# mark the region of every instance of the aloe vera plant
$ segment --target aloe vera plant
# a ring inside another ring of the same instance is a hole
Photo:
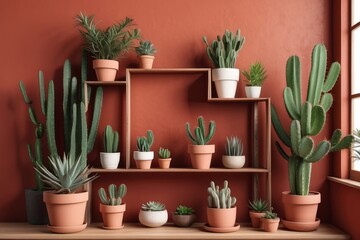
[[[317,44],[314,48],[312,54],[312,59],[311,70],[308,84],[306,100],[302,101],[301,83],[300,74],[300,62],[298,56],[291,56],[288,60],[286,66],[286,82],[287,86],[284,90],[284,103],[288,114],[291,120],[290,130],[289,134],[281,123],[277,112],[274,106],[272,106],[271,116],[274,129],[284,146],[290,150],[290,154],[277,142],[275,143],[276,147],[284,159],[288,161],[288,171],[290,188],[291,194],[302,195],[308,195],[311,176],[311,172],[312,164],[320,160],[329,153],[350,147],[354,139],[353,135],[347,135],[342,138],[342,132],[338,128],[334,131],[330,140],[324,140],[316,144],[313,138],[321,132],[326,122],[326,114],[333,102],[332,94],[329,92],[333,87],[337,81],[340,70],[340,64],[336,62],[332,63],[327,75],[326,70],[327,54],[325,46],[321,44]]]

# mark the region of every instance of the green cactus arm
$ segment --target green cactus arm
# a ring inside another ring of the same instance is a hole
[[[322,143],[321,141],[311,155],[306,158],[304,158],[304,161],[309,162],[307,163],[316,162],[320,160],[326,155],[329,153],[331,145],[329,141],[323,140]]]
[[[300,122],[297,120],[293,120],[291,123],[290,129],[291,135],[290,133],[291,141],[291,148],[297,156],[298,154],[299,156],[299,150],[298,148],[300,143],[301,137],[301,129]]]
[[[214,207],[213,204],[213,200],[211,195],[209,195],[208,198],[208,207],[213,208]]]
[[[87,52],[84,48],[82,51],[81,69],[81,101],[85,103],[85,87],[84,89],[85,82],[87,79],[87,71],[88,65],[87,56]],[[88,86],[87,90],[88,92],[88,97],[89,95],[90,87]],[[91,98],[88,98],[88,102],[89,100]]]
[[[36,165],[43,165],[43,161],[42,146],[41,140],[40,138],[36,138],[34,147],[35,155],[35,160],[36,164],[33,165],[36,167],[38,166]],[[41,179],[41,178],[40,174],[36,173],[35,176],[35,178],[37,190],[41,191],[44,189],[44,185]]]
[[[114,131],[114,136],[112,148],[112,152],[118,152],[119,139],[119,135],[117,131]]]
[[[118,194],[117,196],[122,199],[126,194],[127,192],[127,188],[125,184],[121,184],[118,189]]]
[[[283,149],[279,143],[279,142],[276,141],[275,144],[275,146],[280,154],[284,159],[288,161],[289,160],[289,156]]]
[[[289,158],[288,165],[288,177],[290,190],[292,194],[296,194],[296,187],[297,173],[298,163],[298,159],[296,156],[292,156]]]
[[[69,152],[71,143],[70,141],[71,137],[72,125],[72,117],[71,115],[73,111],[73,104],[71,101],[71,67],[70,60],[66,59],[63,66],[63,104],[64,126],[64,144],[65,152]]]
[[[291,142],[289,134],[287,134],[282,125],[281,124],[281,123],[275,108],[272,104],[271,107],[271,114],[272,124],[275,130],[275,131],[282,142],[288,147],[292,146],[291,145]]]
[[[116,196],[117,188],[115,184],[110,184],[108,188],[109,195],[110,199],[112,199],[116,198]]]
[[[311,131],[311,117],[312,105],[308,102],[304,102],[302,106],[300,122],[301,124],[302,136],[309,135]]]
[[[24,101],[27,105],[32,104],[32,103],[27,94],[25,85],[24,84],[21,80],[19,83],[19,85]]]
[[[85,168],[87,164],[87,155],[89,150],[87,149],[88,145],[87,125],[86,118],[85,108],[85,104],[82,102],[80,102],[80,114],[79,119],[81,124],[80,130],[81,140],[80,143],[81,143],[80,154],[80,160],[83,168]]]
[[[298,169],[297,182],[296,191],[296,195],[307,195],[309,194],[309,190],[311,175],[312,164],[307,162],[301,161],[299,161]]]
[[[324,109],[326,113],[331,107],[333,103],[333,98],[331,94],[329,93],[325,93],[321,98],[320,104]]]
[[[333,133],[330,141],[332,147],[339,143],[341,139],[342,135],[342,133],[340,129],[336,129]]]
[[[352,143],[354,142],[354,136],[352,135],[348,135],[346,136],[342,139],[337,144],[333,146],[331,146],[330,151],[332,152],[347,148],[350,148]]]
[[[206,138],[204,139],[204,143],[206,144],[210,142],[213,137],[215,133],[216,125],[214,121],[210,121],[208,130],[208,134]]]
[[[324,83],[322,91],[327,93],[328,92],[333,88],[338,78],[340,72],[340,68],[341,68],[339,63],[337,62],[333,62],[335,63],[332,63],[326,79]]]
[[[309,134],[310,135],[314,136],[318,134],[323,128],[325,124],[326,117],[324,108],[322,106],[318,105],[317,106],[313,106],[311,113],[311,130]]]
[[[235,205],[237,201],[236,197],[231,197],[231,203],[230,207]]]
[[[190,129],[190,125],[191,124],[187,123],[185,125],[187,135],[190,140],[193,144],[197,144],[196,139],[194,138]]]
[[[204,135],[201,133],[203,132],[200,127],[196,127],[195,129],[195,133],[197,145],[204,145],[205,143]]]
[[[300,111],[297,107],[295,103],[294,97],[292,91],[290,87],[286,87],[284,90],[283,97],[284,95],[284,101],[287,112],[291,118],[292,119],[300,120]]]
[[[54,157],[58,155],[56,143],[55,132],[55,97],[54,84],[52,80],[49,82],[48,89],[48,100],[47,109],[46,114],[47,112],[46,119],[46,132],[47,136],[48,148],[50,155]]]
[[[33,108],[30,106],[28,109],[29,117],[31,121],[34,125],[38,125],[39,123],[37,119],[36,115]]]
[[[114,135],[113,137],[113,131],[111,126],[109,125],[108,124],[105,128],[104,137],[105,142],[104,147],[104,151],[107,152],[112,152],[112,147],[113,139]]]
[[[101,115],[102,107],[103,95],[103,91],[102,87],[97,87],[95,95],[94,107],[91,125],[87,140],[87,153],[89,153],[92,151],[94,144],[97,132],[100,119]]]
[[[109,203],[109,202],[106,192],[104,188],[100,188],[98,191],[99,196],[101,201],[103,204],[108,205]]]
[[[44,76],[42,71],[39,71],[38,79],[39,85],[40,98],[41,108],[43,114],[46,115],[47,104],[46,97],[44,82]]]
[[[148,130],[147,133],[147,138],[146,138],[148,145],[149,151],[152,145],[153,145],[154,139],[154,135],[152,131],[150,130]]]
[[[198,128],[200,129],[200,133],[204,138],[205,134],[205,125],[204,120],[202,116],[198,117]]]
[[[78,119],[77,112],[77,104],[74,103],[72,107],[72,122],[70,134],[68,137],[70,138],[66,140],[64,140],[69,142],[69,148],[67,153],[69,158],[71,159],[75,159],[77,158],[76,153],[77,146],[79,143],[77,142],[79,142],[76,135],[77,131],[77,117]]]
[[[219,208],[226,208],[226,198],[225,189],[223,189],[220,191],[219,198],[220,203]]]
[[[298,150],[298,154],[301,158],[305,158],[311,155],[313,151],[314,142],[310,137],[306,136],[302,138],[299,144]]]
[[[296,115],[300,115],[301,107],[301,99],[300,68],[300,62],[298,57],[297,56],[293,56],[288,59],[288,60],[286,64],[286,81],[287,85],[291,90],[293,97],[294,106],[293,111],[296,112]]]

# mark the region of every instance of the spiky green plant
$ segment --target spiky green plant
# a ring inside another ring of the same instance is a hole
[[[137,147],[138,151],[145,152],[149,152],[154,141],[154,136],[152,130],[148,130],[147,132],[147,136],[138,137],[137,140]]]
[[[154,46],[150,41],[146,40],[144,41],[140,41],[139,46],[134,48],[136,49],[135,50],[138,55],[154,55],[156,52],[157,51]]]
[[[190,215],[194,213],[196,211],[192,208],[184,205],[178,205],[174,214],[179,215]]]
[[[255,199],[251,201],[249,201],[249,209],[255,212],[264,212],[266,211],[268,207],[268,203],[264,200],[260,199]]]
[[[208,144],[214,135],[216,126],[214,121],[210,121],[208,129],[208,133],[206,136],[205,129],[205,125],[204,120],[202,116],[199,116],[198,119],[198,127],[196,127],[194,131],[194,135],[192,135],[192,133],[190,129],[190,123],[186,123],[186,132],[188,137],[194,145],[204,145]]]
[[[308,195],[311,176],[311,171],[312,163],[319,161],[330,152],[337,151],[351,146],[354,138],[351,134],[342,138],[341,130],[337,129],[333,133],[330,141],[324,140],[316,144],[312,137],[318,135],[324,127],[326,120],[326,113],[331,107],[333,100],[332,94],[329,92],[333,87],[337,81],[340,70],[340,64],[336,62],[332,63],[326,78],[325,79],[326,72],[327,54],[325,46],[321,44],[317,44],[313,49],[311,70],[309,79],[306,100],[302,102],[300,71],[300,62],[298,56],[292,56],[288,59],[286,67],[286,80],[287,86],[284,90],[284,101],[287,112],[291,120],[290,133],[288,133],[282,125],[279,117],[273,105],[271,111],[272,123],[276,133],[285,146],[291,150],[289,155],[280,144],[276,141],[275,145],[282,157],[288,161],[288,171],[290,188],[291,194],[302,195]]]
[[[236,34],[234,34],[228,30],[226,30],[223,36],[218,35],[216,40],[213,41],[211,45],[208,42],[206,36],[203,36],[203,41],[206,45],[206,50],[209,58],[215,67],[216,68],[234,68],[236,63],[237,56],[242,47],[245,42],[245,38],[240,34],[240,29],[237,29]]]
[[[103,139],[104,151],[108,153],[113,153],[118,152],[119,139],[119,135],[117,131],[113,130],[111,126],[109,125],[108,124],[105,128],[103,135]]]
[[[228,156],[239,156],[243,155],[243,145],[241,141],[238,137],[234,137],[232,136],[226,138],[225,151],[225,155]]]
[[[165,210],[166,207],[165,204],[158,202],[152,201],[150,201],[144,204],[142,204],[141,209],[144,211],[161,211]]]
[[[273,207],[270,207],[272,208],[268,211],[265,211],[265,216],[264,214],[263,218],[268,219],[276,219],[278,218],[277,213],[273,212]]]
[[[215,186],[215,184],[212,180],[210,183],[210,187],[208,187],[208,207],[213,208],[230,208],[234,206],[236,202],[236,198],[232,196],[231,195],[231,191],[229,187],[228,186],[228,181],[224,180],[224,187],[220,190],[219,186]]]
[[[87,166],[83,167],[81,163],[80,157],[77,159],[75,159],[70,156],[66,156],[64,152],[63,158],[56,156],[50,156],[49,159],[50,167],[51,171],[43,165],[38,165],[38,168],[34,168],[41,176],[43,182],[49,185],[49,187],[57,193],[72,193],[84,186],[87,183],[95,179],[98,176],[96,175],[89,176],[89,170],[90,170]]]
[[[104,30],[98,29],[94,20],[94,15],[88,16],[80,12],[81,13],[74,18],[78,24],[82,29],[79,30],[83,37],[85,42],[85,49],[90,52],[93,58],[98,59],[115,59],[122,53],[129,51],[133,47],[133,43],[135,39],[140,39],[140,33],[138,29],[128,30],[131,25],[132,27],[133,19],[127,17],[122,21],[116,24],[114,24]]]
[[[260,62],[255,62],[255,63],[250,65],[250,67],[249,71],[244,70],[243,72],[242,72],[246,79],[247,85],[250,86],[262,86],[263,83],[267,76],[266,75],[266,71],[262,63]]]
[[[171,154],[170,150],[165,148],[160,147],[159,152],[158,150],[158,154],[159,158],[164,159],[170,158]]]
[[[102,204],[107,205],[112,205],[112,206],[116,205],[120,205],[122,204],[122,200],[126,194],[127,192],[127,188],[125,184],[121,184],[117,189],[117,186],[114,184],[110,184],[108,188],[109,198],[104,188],[100,188],[98,191],[99,196],[102,203]]]

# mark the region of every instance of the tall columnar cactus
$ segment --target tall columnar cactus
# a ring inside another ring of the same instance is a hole
[[[117,131],[113,130],[111,126],[109,125],[107,125],[103,134],[103,139],[104,151],[108,153],[114,153],[118,151],[119,139],[119,135]]]
[[[287,86],[284,90],[284,101],[287,112],[292,121],[290,127],[290,134],[285,130],[281,123],[278,115],[274,106],[272,106],[272,124],[279,138],[285,146],[289,148],[291,152],[289,155],[277,141],[275,144],[281,155],[288,161],[289,181],[291,193],[298,195],[308,195],[311,175],[311,171],[312,163],[319,161],[330,152],[339,150],[350,147],[353,141],[353,135],[348,135],[342,138],[340,129],[335,130],[330,141],[324,140],[319,143],[315,143],[312,137],[320,133],[324,126],[326,121],[326,113],[331,107],[333,100],[332,94],[329,92],[333,87],[337,81],[340,70],[340,64],[336,62],[332,63],[329,71],[326,77],[326,69],[327,53],[324,45],[318,44],[313,48],[311,70],[308,84],[306,101],[302,101],[300,71],[300,62],[298,56],[292,56],[288,59],[286,67],[286,80]]]
[[[104,188],[100,188],[98,191],[99,196],[101,201],[104,205],[113,205],[111,206],[117,205],[121,205],[123,197],[125,196],[127,192],[127,188],[125,184],[121,184],[117,189],[117,186],[115,184],[111,184],[108,188],[109,198]]]
[[[186,123],[186,132],[188,137],[194,145],[206,145],[211,140],[214,135],[216,126],[214,121],[210,121],[208,130],[208,134],[206,135],[205,129],[205,125],[204,120],[202,116],[199,116],[198,119],[198,127],[195,128],[195,132],[194,130],[195,135],[193,136],[191,131],[190,128],[190,124],[188,123]]]
[[[210,187],[208,189],[208,195],[209,193],[208,200],[208,207],[213,208],[230,208],[234,206],[236,202],[236,198],[231,196],[231,191],[229,187],[228,186],[228,181],[224,180],[224,187],[220,190],[219,186],[215,186],[215,184],[212,180],[210,183]]]

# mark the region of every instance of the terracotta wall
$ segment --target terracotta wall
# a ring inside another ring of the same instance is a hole
[[[47,80],[54,78],[59,111],[61,111],[61,71],[64,60],[68,57],[75,67],[74,73],[79,73],[81,38],[76,28],[73,17],[81,11],[90,14],[95,14],[100,26],[106,26],[128,16],[134,19],[144,38],[152,40],[158,50],[154,67],[210,67],[201,39],[204,34],[211,40],[226,29],[234,31],[239,27],[246,38],[246,42],[238,58],[237,67],[246,68],[257,59],[264,63],[268,72],[268,78],[264,85],[262,96],[271,97],[272,101],[278,108],[281,116],[285,116],[282,100],[282,90],[285,85],[285,64],[288,57],[293,54],[298,54],[302,62],[303,76],[307,79],[312,48],[318,41],[330,46],[330,1],[324,0],[270,0],[229,0],[225,1],[205,0],[178,0],[166,1],[162,0],[142,1],[93,0],[89,1],[78,0],[49,1],[45,0],[5,0],[0,2],[1,55],[0,62],[1,83],[0,94],[0,110],[2,114],[0,129],[1,166],[0,171],[0,221],[25,221],[24,189],[33,186],[33,171],[27,155],[26,144],[34,138],[33,128],[27,116],[27,110],[21,98],[18,83],[21,78],[24,82],[37,107],[39,102],[37,80],[37,70],[43,70]],[[240,176],[221,174],[139,174],[107,175],[94,184],[98,186],[114,181],[127,183],[129,187],[128,201],[136,203],[129,208],[128,221],[136,220],[136,212],[141,201],[156,200],[165,201],[171,212],[177,203],[191,204],[200,209],[200,220],[204,220],[204,216],[201,212],[206,203],[206,186],[212,178],[219,182],[225,179],[229,179],[239,200],[239,221],[247,221],[247,200],[249,196],[249,175],[245,174]],[[177,141],[170,144],[170,148],[179,144],[186,148],[187,140],[183,131],[183,124],[188,120],[194,123],[197,116],[203,114],[208,119],[215,119],[219,126],[226,126],[229,120],[237,133],[245,139],[249,120],[246,114],[246,108],[238,111],[233,118],[238,105],[217,106],[202,103],[187,113],[187,108],[162,110],[153,106],[149,112],[159,117],[163,114],[179,119]],[[326,177],[330,171],[330,162],[326,159],[314,166],[313,179],[311,188],[322,192],[323,198],[319,215],[324,222],[329,221],[328,187]],[[285,162],[274,149],[272,153],[273,175],[273,186],[272,190],[274,207],[282,216],[280,193],[288,188],[286,175],[287,167]],[[121,123],[121,104],[117,101],[121,98],[115,90],[107,90],[100,130],[109,122],[120,129]],[[125,67],[136,67],[136,55],[130,54],[127,58],[122,60],[118,78],[123,79]],[[160,129],[160,125],[148,127],[146,122],[138,118],[133,124],[138,124],[133,137],[149,128]],[[231,130],[221,131],[221,127],[214,141],[218,146],[218,157],[222,153],[223,137]],[[96,154],[88,159],[91,164],[98,165]],[[237,96],[244,96],[242,82]],[[95,205],[93,209],[96,220],[100,220]],[[95,153],[100,150],[99,138],[96,143]],[[140,85],[138,95],[146,90]],[[154,86],[161,86],[158,78]],[[61,125],[61,116],[56,119]],[[330,121],[325,133],[329,132]],[[243,122],[233,122],[240,118]],[[160,145],[161,137],[156,139]],[[149,192],[149,187],[155,190]],[[160,93],[156,92],[154,98]]]

